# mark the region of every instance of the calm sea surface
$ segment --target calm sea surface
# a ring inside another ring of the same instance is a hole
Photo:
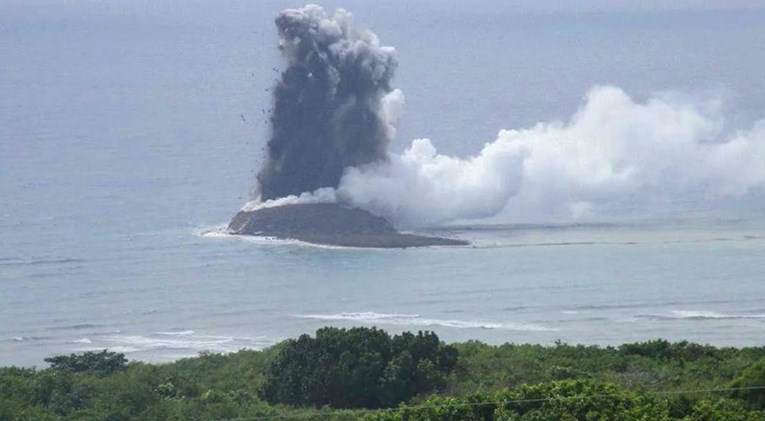
[[[271,240],[231,238],[216,232],[246,200],[265,145],[268,92],[280,65],[271,20],[285,2],[166,2],[144,9],[110,2],[53,4],[33,2],[0,2],[0,365],[42,365],[44,356],[108,348],[134,359],[165,361],[210,351],[258,348],[325,326],[379,326],[392,331],[429,329],[445,339],[551,343],[556,340],[579,343],[613,344],[661,337],[727,345],[765,344],[765,218],[761,210],[762,194],[743,201],[746,209],[712,214],[695,209],[672,217],[631,213],[628,219],[609,216],[586,223],[514,224],[454,227],[436,232],[473,240],[475,247],[408,250],[360,250],[324,248]],[[396,83],[407,94],[407,109],[394,150],[416,137],[430,137],[444,153],[474,153],[501,128],[517,128],[571,115],[592,84],[616,84],[637,98],[668,89],[724,97],[730,125],[744,128],[765,115],[765,13],[761,11],[668,12],[529,15],[488,1],[473,7],[406,6],[396,1],[378,5],[356,2],[344,4],[399,52],[401,63]]]

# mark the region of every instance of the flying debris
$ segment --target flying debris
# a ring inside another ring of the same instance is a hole
[[[394,48],[380,46],[377,36],[368,30],[357,30],[353,25],[350,13],[340,9],[329,15],[320,6],[312,6],[282,11],[275,20],[280,38],[281,52],[288,66],[273,90],[274,104],[271,125],[272,133],[268,145],[268,161],[257,179],[262,201],[313,191],[323,187],[337,187],[344,169],[384,159],[387,146],[390,140],[381,107],[382,98],[392,91],[390,82],[398,63]]]

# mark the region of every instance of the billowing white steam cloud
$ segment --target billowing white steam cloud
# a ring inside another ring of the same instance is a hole
[[[388,160],[347,169],[336,192],[338,200],[366,209],[404,226],[425,226],[457,220],[492,217],[507,208],[549,215],[577,216],[588,213],[599,205],[618,200],[644,201],[657,196],[669,197],[679,194],[699,194],[705,196],[740,195],[765,184],[765,120],[759,121],[749,130],[725,135],[721,119],[708,104],[679,103],[658,95],[644,103],[635,102],[623,91],[614,87],[595,87],[587,94],[585,103],[568,122],[540,123],[529,129],[500,131],[497,140],[486,144],[477,155],[465,158],[440,155],[428,139],[416,139],[403,154],[388,154]]]
[[[440,155],[429,139],[416,139],[402,154],[388,153],[388,159],[357,167],[347,168],[337,189],[321,189],[313,193],[279,200],[285,203],[338,201],[368,210],[405,227],[436,225],[452,221],[492,217],[506,210],[549,216],[582,216],[614,201],[628,201],[638,208],[658,197],[671,198],[684,195],[695,195],[704,198],[741,195],[765,185],[765,120],[755,123],[751,129],[725,134],[722,120],[708,104],[680,103],[659,95],[643,103],[636,102],[616,87],[595,87],[587,94],[585,103],[568,122],[540,123],[529,129],[500,131],[497,139],[485,145],[477,155],[465,158]],[[402,109],[403,95],[396,90],[383,101],[383,112],[391,129]]]

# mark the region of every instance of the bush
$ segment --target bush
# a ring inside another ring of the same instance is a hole
[[[74,354],[57,356],[43,359],[51,365],[50,369],[74,373],[107,374],[125,370],[127,362],[124,354],[111,352],[104,350],[100,352],[86,352],[83,354]]]
[[[372,421],[422,421],[431,420],[450,421],[477,420],[484,421],[503,420],[512,421],[571,420],[645,420],[659,421],[670,419],[667,402],[620,389],[615,385],[590,381],[573,381],[569,380],[522,386],[516,389],[490,393],[472,395],[460,398],[450,398],[432,397],[422,405],[404,407],[390,411],[368,415],[366,419]]]
[[[703,345],[692,343],[685,341],[674,343],[661,339],[639,343],[625,344],[619,347],[619,352],[623,355],[637,355],[653,359],[669,361],[677,360],[682,361],[694,361],[706,357],[714,357],[719,351],[715,348],[707,345]]]
[[[375,408],[391,406],[410,399],[417,394],[429,392],[445,385],[445,377],[457,363],[457,353],[453,347],[442,344],[433,332],[405,333],[392,337],[385,332],[374,328],[356,328],[350,329],[324,328],[317,331],[315,339],[305,334],[296,340],[288,340],[279,354],[267,369],[261,396],[269,402],[295,405],[332,406],[338,408]]]
[[[673,395],[671,400],[662,395],[623,389],[611,383],[588,380],[567,380],[520,386],[515,389],[507,389],[494,393],[483,393],[460,397],[446,397],[432,396],[420,405],[404,405],[398,408],[367,415],[364,419],[368,421],[500,421],[593,420],[698,421],[765,421],[765,412],[746,408],[743,402],[720,397],[708,396],[699,400],[695,395]]]
[[[732,394],[734,397],[745,400],[749,406],[755,409],[765,410],[765,388],[762,387],[765,385],[765,357],[759,361],[753,364],[731,383],[730,388],[737,389]]]

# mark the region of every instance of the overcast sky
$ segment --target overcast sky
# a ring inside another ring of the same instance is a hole
[[[456,11],[501,6],[502,9],[514,9],[521,13],[528,12],[609,12],[636,11],[682,10],[748,9],[765,8],[765,0],[644,0],[640,1],[628,0],[530,0],[518,1],[496,0],[418,0],[420,6],[450,7]],[[228,9],[246,6],[251,9],[256,6],[267,7],[294,7],[309,3],[315,3],[329,7],[346,7],[350,9],[363,8],[367,0],[292,1],[280,0],[261,0],[257,1],[245,0],[214,1],[210,0],[168,0],[144,1],[97,0],[0,0],[0,10],[28,9],[32,6],[42,13],[65,9],[73,10],[86,8],[92,11],[116,10],[125,11],[133,10],[154,11],[165,10],[190,11],[212,5],[217,9]],[[386,2],[393,6],[412,6],[409,1],[390,0]]]

